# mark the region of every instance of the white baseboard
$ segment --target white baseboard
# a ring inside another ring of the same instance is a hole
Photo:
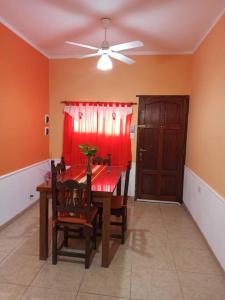
[[[187,167],[185,167],[184,182],[183,201],[208,243],[211,249],[225,271],[225,269],[225,204],[225,199],[220,195],[203,180]]]
[[[47,159],[46,161],[42,161],[11,173],[6,174],[0,177],[0,199],[1,197],[0,206],[0,226],[2,226],[32,204],[39,199],[39,194],[36,190],[36,186],[44,181],[44,177],[47,171],[51,170],[50,169],[49,161]],[[30,197],[31,194],[34,197]]]

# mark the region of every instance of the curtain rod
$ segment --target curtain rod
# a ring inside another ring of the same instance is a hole
[[[118,104],[127,105],[137,105],[137,103],[133,102],[104,102],[106,101],[100,102],[101,101],[96,102],[86,101],[61,101],[62,104],[70,105],[74,105],[78,103],[87,104],[109,104],[113,105],[111,104],[120,105]]]

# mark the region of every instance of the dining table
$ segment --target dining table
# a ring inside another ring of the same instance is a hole
[[[121,178],[123,170],[122,166],[106,166],[100,165],[97,167],[93,165],[92,176],[92,182],[91,186],[92,192],[92,201],[95,202],[102,203],[103,209],[102,238],[102,267],[108,267],[110,263],[110,221],[111,201],[113,193],[116,191],[117,195],[121,195]],[[40,193],[40,218],[39,241],[39,260],[47,260],[49,253],[49,245],[50,241],[49,236],[49,199],[51,199],[51,178],[43,183],[37,186],[36,190]],[[71,179],[81,182],[85,180],[86,169],[86,165],[75,165],[66,169],[66,171],[61,174],[59,179],[62,181],[64,180]]]

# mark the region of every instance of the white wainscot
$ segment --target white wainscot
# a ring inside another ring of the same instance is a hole
[[[224,270],[225,270],[225,199],[221,196],[204,181],[191,170],[186,167],[184,177],[184,186],[183,201],[208,243]]]
[[[0,176],[0,199],[1,197],[0,206],[0,226],[4,224],[13,218],[32,204],[39,199],[39,194],[36,190],[37,185],[38,185],[44,181],[45,175],[50,169],[49,161],[47,159],[46,161],[42,161],[26,167],[17,171]]]

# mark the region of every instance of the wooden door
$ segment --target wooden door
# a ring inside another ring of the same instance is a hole
[[[187,124],[188,106],[189,96],[139,96],[138,130],[137,143],[136,172],[136,198],[143,199],[169,201],[182,202],[183,177],[185,157]]]

